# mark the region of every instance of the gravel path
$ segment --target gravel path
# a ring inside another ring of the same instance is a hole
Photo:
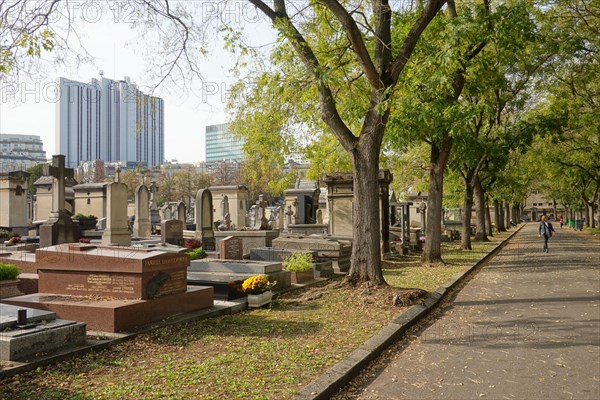
[[[588,234],[557,227],[557,233],[550,239],[548,255],[542,252],[543,242],[537,235],[537,223],[529,223],[460,291],[451,307],[447,309],[406,348],[393,356],[377,375],[352,395],[346,394],[345,398],[378,399],[600,399],[600,241]]]

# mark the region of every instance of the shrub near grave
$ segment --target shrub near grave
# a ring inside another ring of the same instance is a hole
[[[291,272],[292,274],[291,279],[293,283],[300,283],[310,281],[314,278],[312,254],[308,252],[294,252],[283,260],[283,269]]]
[[[11,280],[16,280],[20,272],[17,266],[16,266],[12,264],[0,263],[0,281]]]

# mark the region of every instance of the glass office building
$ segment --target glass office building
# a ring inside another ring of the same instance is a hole
[[[244,157],[242,149],[244,142],[233,137],[233,136],[228,130],[228,124],[207,125],[205,130],[206,138],[205,146],[206,150],[206,162],[209,163],[221,161],[231,161],[241,162]]]

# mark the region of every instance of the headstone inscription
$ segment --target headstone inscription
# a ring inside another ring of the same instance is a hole
[[[161,222],[161,242],[163,243],[175,245],[182,246],[184,241],[183,236],[184,225],[183,221],[176,219],[169,219]]]
[[[45,164],[43,170],[44,175],[52,177],[52,210],[50,216],[45,223],[40,226],[40,247],[48,247],[56,244],[78,242],[80,233],[79,226],[71,218],[71,214],[65,208],[65,178],[73,178],[75,171],[71,168],[65,168],[65,155],[53,155],[51,164]]]
[[[220,250],[220,259],[227,260],[243,260],[243,242],[241,238],[232,236],[230,236],[223,239],[219,242]]]

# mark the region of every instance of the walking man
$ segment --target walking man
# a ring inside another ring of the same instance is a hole
[[[543,249],[545,253],[548,253],[548,241],[549,239],[555,231],[552,225],[548,220],[548,219],[547,215],[542,215],[541,220],[539,227],[539,235],[537,236],[545,238],[544,239],[544,247]]]

